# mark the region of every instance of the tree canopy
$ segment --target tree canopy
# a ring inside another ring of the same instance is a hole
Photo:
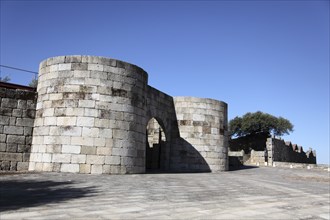
[[[9,76],[1,77],[0,75],[0,82],[9,82],[11,80]]]
[[[276,136],[281,136],[285,134],[288,134],[293,131],[293,126],[290,121],[282,117],[276,117],[267,113],[262,112],[258,111],[254,113],[247,113],[241,117],[236,117],[229,122],[229,127],[231,136],[240,137],[244,136],[257,134],[262,133],[266,134],[270,136],[272,134]]]

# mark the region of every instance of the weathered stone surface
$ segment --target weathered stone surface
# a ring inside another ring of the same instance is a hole
[[[79,164],[62,164],[61,167],[61,172],[79,173],[77,172],[79,172]]]
[[[227,159],[225,151],[227,139],[224,125],[227,123],[227,104],[215,100],[186,97],[173,98],[147,85],[147,73],[137,66],[120,61],[101,57],[83,56],[64,56],[47,59],[41,63],[38,84],[38,102],[36,106],[35,93],[23,92],[7,92],[1,102],[0,115],[1,119],[0,126],[0,140],[5,140],[7,150],[14,151],[14,147],[7,147],[7,143],[13,145],[18,153],[28,153],[32,142],[30,170],[63,172],[100,173],[136,173],[145,171],[147,160],[151,159],[154,165],[159,164],[159,169],[176,171],[180,170],[201,171],[206,170],[215,172],[227,169]],[[154,156],[148,158],[146,134],[147,122],[154,117],[163,130],[162,137],[157,137],[158,132],[151,132],[155,141],[151,146],[161,150],[154,150]],[[13,161],[9,166],[19,168],[17,162]]]
[[[7,134],[12,134],[23,135],[24,131],[23,127],[17,126],[4,126],[4,133]]]

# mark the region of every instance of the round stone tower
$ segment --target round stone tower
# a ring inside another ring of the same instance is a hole
[[[228,146],[227,123],[227,103],[211,99],[190,97],[174,97],[174,103],[180,136],[189,146],[191,145],[196,152],[191,150],[188,150],[192,148],[186,147],[180,151],[188,151],[186,160],[189,161],[181,164],[179,162],[178,167],[184,168],[188,170],[205,171],[218,172],[228,170]],[[175,161],[180,161],[180,157],[172,158]],[[180,144],[181,147],[185,145]]]
[[[37,91],[38,93],[37,110],[34,128],[29,170],[42,171],[88,173],[141,173],[145,171],[145,106],[145,93],[147,85],[147,73],[142,69],[134,65],[120,61],[101,57],[87,56],[60,56],[45,60],[40,65]]]

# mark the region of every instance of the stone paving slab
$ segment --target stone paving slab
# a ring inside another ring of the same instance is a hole
[[[0,174],[0,219],[123,219],[303,219],[330,219],[330,173],[325,171],[306,170],[264,167],[213,174],[215,173],[172,174],[168,173],[158,174],[124,175],[92,175],[57,173],[33,173],[9,175]]]

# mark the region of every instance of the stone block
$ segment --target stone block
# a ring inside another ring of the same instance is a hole
[[[96,109],[85,108],[84,111],[84,116],[89,117],[98,117],[99,115],[99,111],[100,110]]]
[[[103,168],[103,166],[102,165],[98,165],[95,164],[91,165],[91,174],[102,174]]]
[[[57,136],[44,136],[43,141],[42,145],[43,144],[57,144]]]
[[[18,148],[17,144],[8,144],[7,143],[6,152],[10,152],[14,153],[17,152],[17,148]]]
[[[2,143],[6,142],[6,134],[0,134],[0,142],[4,142]]]
[[[99,135],[99,128],[95,128],[83,127],[82,132],[82,136],[85,137],[98,137]]]
[[[91,117],[77,117],[77,126],[92,127],[94,126],[94,121],[95,119]]]
[[[61,172],[66,172],[75,173],[79,173],[80,168],[79,164],[62,164],[61,167]]]
[[[0,115],[5,116],[11,116],[12,114],[12,109],[11,108],[7,108],[1,107],[0,110]]]
[[[40,120],[43,120],[42,122],[37,119],[35,121],[35,126],[40,126],[47,125],[45,126],[57,125],[57,117],[45,117],[44,120],[42,119]]]
[[[28,153],[23,153],[23,162],[29,162],[30,160],[30,155],[32,154]]]
[[[130,157],[121,157],[121,165],[128,166],[134,166],[135,165],[134,162],[134,158]]]
[[[29,167],[29,162],[18,162],[17,165],[17,171],[27,171]]]
[[[32,135],[33,127],[24,127],[24,135],[27,136],[31,136]]]
[[[23,135],[24,131],[23,127],[17,126],[4,126],[4,133],[6,134],[10,134]]]
[[[94,108],[95,106],[95,100],[79,100],[79,104],[78,106],[82,108]]]
[[[56,125],[59,126],[75,126],[76,124],[76,117],[57,117],[56,121],[57,119],[57,121]]]
[[[111,174],[111,166],[109,165],[103,165],[102,168],[102,173],[105,174]]]
[[[8,116],[6,116],[0,115],[0,125],[9,125],[9,121],[10,117]]]
[[[35,165],[36,163],[31,161],[29,162],[28,163],[28,167],[29,165],[28,170],[31,171],[35,170]]]
[[[82,61],[82,56],[78,55],[72,55],[68,56],[65,56],[65,63],[76,63],[74,64],[78,63],[81,63]]]
[[[59,131],[59,135],[68,136],[81,136],[82,132],[82,128],[81,127],[65,126],[61,126]]]
[[[99,147],[104,147],[106,143],[105,138],[94,138],[94,146]]]
[[[0,143],[0,152],[6,152],[7,144],[5,143]]]
[[[113,145],[113,139],[109,138],[106,138],[105,141],[105,146],[107,147],[111,147],[112,149]]]
[[[73,69],[76,73],[76,70],[88,70],[88,64],[86,63],[72,63],[72,71]],[[90,76],[85,76],[88,77]]]
[[[83,173],[87,174],[91,173],[91,165],[89,164],[80,164],[79,167],[79,173]]]
[[[88,66],[88,70],[95,71],[103,71],[104,67],[103,69],[103,65],[97,64],[93,64],[89,63]]]
[[[99,155],[111,155],[112,149],[109,147],[97,147],[97,149],[96,154]]]
[[[59,69],[59,65],[57,64],[53,64],[55,65],[51,65],[49,68],[49,70],[48,75],[49,73],[50,72],[57,72]]]
[[[55,144],[51,145],[46,145],[46,152],[49,153],[61,153],[62,151],[62,145],[58,145]]]
[[[47,153],[43,153],[42,156],[42,162],[47,163],[53,162],[52,161],[52,154]]]
[[[33,162],[41,161],[42,157],[42,154],[40,153],[31,153],[30,156],[30,161]]]
[[[110,126],[110,120],[108,119],[101,119],[95,118],[95,127],[102,128],[109,128]]]
[[[44,136],[34,136],[32,140],[32,144],[35,145],[44,144]]]
[[[114,138],[119,139],[127,140],[128,138],[128,131],[124,130],[113,129],[112,132],[113,130],[113,134],[112,134]]]
[[[113,165],[115,166],[111,166],[110,170],[111,168],[111,174],[121,174],[121,166]]]
[[[47,66],[56,65],[54,64],[64,63],[65,61],[65,56],[56,56],[58,57],[53,57],[48,59],[43,62],[46,62],[47,64]]]
[[[105,156],[95,155],[87,155],[86,163],[87,162],[89,164],[104,164]]]
[[[40,127],[35,127],[33,130],[35,136],[39,136],[50,135],[56,135],[55,132],[50,132],[50,127]],[[51,128],[55,128],[53,127],[51,127]]]
[[[96,70],[92,70],[91,73],[91,78],[99,79],[103,80],[107,80],[108,79],[108,75],[107,72],[102,71],[104,70],[100,71]]]
[[[37,127],[45,125],[44,124],[44,118],[36,118],[34,122],[34,126]],[[56,118],[55,120],[55,124],[53,125],[56,125]]]
[[[62,153],[68,153],[75,154],[79,154],[81,150],[81,146],[77,145],[62,145]]]
[[[16,119],[18,118],[14,117],[10,117],[9,121],[9,125],[15,126],[16,124]]]
[[[21,100],[17,100],[17,108],[20,109],[26,109],[27,107],[27,102],[28,101],[24,100],[19,99]]]
[[[71,70],[71,63],[67,63],[63,64],[65,63],[60,63],[58,66],[58,71],[69,70]]]
[[[12,116],[17,117],[22,117],[22,110],[20,109],[13,109],[12,114]]]
[[[9,135],[7,135],[7,144],[13,143],[14,144],[25,144],[25,136]]]
[[[63,163],[70,163],[71,159],[71,154],[53,154],[52,161],[52,162]]]
[[[0,164],[0,170],[5,170],[9,171],[10,169],[10,161],[1,161]]]
[[[17,108],[17,100],[8,98],[2,98],[1,105],[2,108],[9,108],[13,109]]]
[[[22,154],[18,153],[9,153],[1,152],[0,155],[0,161],[22,161]]]
[[[62,100],[63,98],[63,94],[61,93],[55,93],[53,94],[49,94],[49,100]]]
[[[54,116],[55,109],[53,108],[49,108],[47,109],[43,109],[43,117],[50,117]]]
[[[38,147],[36,152],[42,153],[46,153],[46,145],[42,145],[44,144],[40,145],[34,145],[34,147]]]
[[[16,123],[17,127],[18,126],[33,127],[34,123],[34,119],[28,118],[17,118]]]
[[[81,146],[81,154],[94,155],[96,154],[96,147],[92,146]]]
[[[94,146],[94,138],[88,137],[71,137],[71,144],[74,145],[89,146]]]
[[[72,155],[71,158],[71,163],[82,164],[82,163],[86,163],[86,155]]]
[[[120,165],[120,156],[105,156],[105,164],[114,165]]]
[[[112,138],[112,129],[102,128],[100,128],[99,131],[99,137],[104,138]]]
[[[10,171],[17,171],[17,162],[15,161],[11,161],[10,164]]]
[[[78,77],[89,78],[90,76],[90,71],[87,71],[87,64],[82,64],[81,66],[81,70],[79,70],[78,64],[71,64],[77,68],[75,69],[74,69],[73,73],[73,77]],[[85,68],[86,66],[86,70]]]
[[[53,170],[53,163],[43,163],[42,171],[47,172],[52,172]]]
[[[66,115],[69,116],[83,116],[84,114],[84,108],[66,108]]]

